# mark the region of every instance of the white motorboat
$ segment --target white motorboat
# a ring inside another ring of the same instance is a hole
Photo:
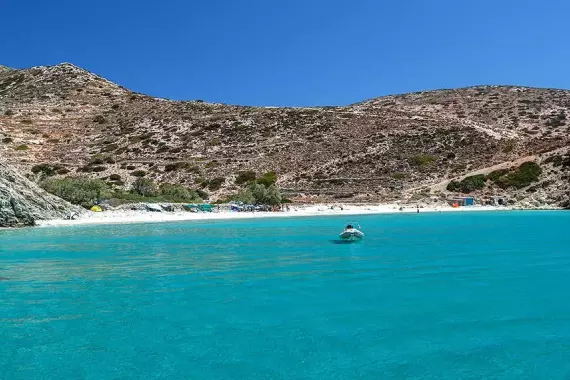
[[[344,240],[353,241],[360,240],[364,238],[365,234],[354,226],[353,224],[348,224],[344,230],[344,231],[339,234],[339,237]],[[361,228],[359,224],[357,228]]]

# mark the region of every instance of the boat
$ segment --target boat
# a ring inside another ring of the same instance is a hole
[[[365,234],[353,225],[357,225],[359,229],[361,226],[355,223],[349,223],[344,230],[344,231],[339,234],[339,237],[344,240],[349,241],[355,241],[360,240],[364,238]]]

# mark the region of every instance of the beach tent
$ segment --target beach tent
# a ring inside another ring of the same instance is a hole
[[[193,212],[197,212],[199,208],[200,207],[196,204],[185,204],[187,205],[183,205],[183,207],[185,210]]]
[[[210,204],[200,204],[198,207],[200,211],[207,212],[212,212],[213,208],[214,207]]]
[[[146,207],[147,211],[158,212],[162,212],[162,208],[157,204],[146,204]]]
[[[102,212],[103,210],[100,206],[96,205],[94,205],[91,209],[91,211],[96,212]]]

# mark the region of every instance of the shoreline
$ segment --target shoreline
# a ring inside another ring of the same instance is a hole
[[[154,212],[134,210],[112,210],[101,212],[88,211],[77,219],[73,220],[58,219],[38,221],[37,227],[73,226],[88,225],[119,224],[152,223],[213,220],[234,220],[243,219],[266,218],[310,217],[321,216],[348,216],[390,214],[413,214],[418,213],[418,208],[409,206],[408,207],[395,204],[383,204],[379,205],[352,205],[344,206],[342,210],[337,207],[332,209],[326,205],[307,205],[291,206],[290,211],[270,212],[234,212],[230,211],[212,212],[203,212],[195,213],[182,211],[170,212]],[[428,206],[424,205],[419,207],[419,213],[454,212],[501,211],[515,210],[511,207],[499,206],[473,206],[454,208],[450,206]]]

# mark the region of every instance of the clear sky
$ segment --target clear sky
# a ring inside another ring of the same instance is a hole
[[[274,0],[99,0],[95,1],[65,0],[0,0],[0,64],[19,68],[70,62],[90,70],[133,90],[155,96],[184,100],[201,99],[207,101],[249,105],[343,105],[383,95],[423,90],[486,84],[512,84],[542,87],[570,88],[570,1],[480,0]]]

